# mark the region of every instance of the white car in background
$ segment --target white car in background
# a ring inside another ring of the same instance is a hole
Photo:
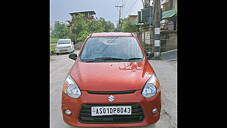
[[[74,52],[74,45],[72,41],[70,40],[72,39],[59,39],[57,42],[56,48],[55,52],[56,50],[56,54],[63,53],[69,53]]]

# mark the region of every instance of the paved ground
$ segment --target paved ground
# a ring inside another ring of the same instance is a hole
[[[161,117],[159,121],[154,125],[156,126],[149,126],[145,128],[176,128],[176,105],[177,99],[176,99],[177,73],[177,66],[176,68],[177,63],[176,61],[156,60],[155,60],[150,61],[150,62],[154,69],[159,79],[161,84],[162,96],[162,108]],[[69,70],[74,62],[73,60],[69,59],[67,54],[63,55],[55,56],[50,56],[50,79],[50,96],[51,100],[50,111],[50,122],[51,128],[73,128],[64,123],[62,119],[61,108],[60,103],[61,105],[61,94],[63,83]]]
[[[177,60],[177,49],[173,49],[175,50],[171,50],[166,52],[162,52],[161,54],[161,58],[165,60]]]

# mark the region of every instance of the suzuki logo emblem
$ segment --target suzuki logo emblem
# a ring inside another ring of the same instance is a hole
[[[108,98],[108,101],[112,102],[113,100],[114,102],[114,96],[110,95]]]

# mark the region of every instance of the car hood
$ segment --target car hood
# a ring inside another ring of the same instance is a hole
[[[118,91],[135,90],[139,90],[143,88],[145,83],[149,79],[150,75],[154,73],[152,68],[148,62],[146,60],[141,62],[115,62],[109,63],[103,62],[93,63],[89,63],[81,62],[77,60],[74,64],[69,73],[78,85],[81,90],[102,91]]]
[[[59,44],[61,45],[57,45],[57,47],[67,47],[72,45],[70,44]]]

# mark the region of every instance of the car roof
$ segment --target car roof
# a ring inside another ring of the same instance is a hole
[[[89,36],[92,37],[107,37],[120,36],[133,36],[132,33],[120,32],[101,32],[99,33],[93,33]]]

